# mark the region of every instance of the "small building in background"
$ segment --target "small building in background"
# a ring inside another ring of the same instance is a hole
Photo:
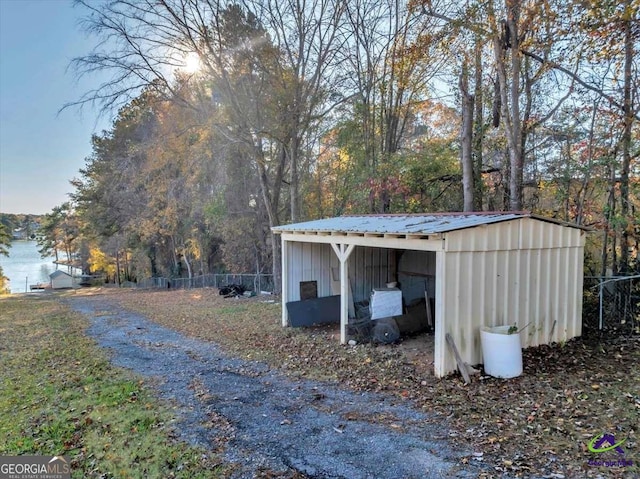
[[[15,240],[23,240],[27,239],[27,233],[25,229],[19,228],[17,228],[12,231],[12,239]]]
[[[69,274],[61,270],[57,270],[49,275],[52,289],[66,289],[74,287],[74,282],[73,277]]]

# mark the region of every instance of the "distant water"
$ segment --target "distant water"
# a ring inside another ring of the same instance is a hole
[[[29,290],[29,285],[49,282],[49,274],[56,270],[53,257],[43,259],[38,251],[38,247],[36,241],[13,241],[9,250],[9,257],[0,255],[0,266],[2,266],[4,276],[9,278],[9,288],[12,293],[22,293]]]

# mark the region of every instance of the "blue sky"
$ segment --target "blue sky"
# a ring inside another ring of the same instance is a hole
[[[90,78],[78,83],[71,72],[66,71],[71,59],[90,52],[94,40],[86,36],[77,23],[83,12],[78,8],[74,8],[70,0],[0,0],[0,212],[44,214],[68,199],[67,194],[73,190],[68,181],[77,175],[91,151],[90,139],[92,134],[108,127],[111,122],[106,118],[99,118],[94,109],[85,107],[82,111],[71,109],[58,113],[59,109],[66,103],[77,99],[92,86]]]

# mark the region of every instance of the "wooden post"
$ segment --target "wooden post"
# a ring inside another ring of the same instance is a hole
[[[428,295],[428,291],[426,290],[425,289],[425,293],[426,313],[428,326],[433,329],[433,321],[432,314],[430,306],[430,299]]]
[[[349,313],[349,290],[348,267],[348,259],[355,246],[355,245],[336,244],[331,243],[332,248],[336,254],[340,262],[340,294],[341,298],[340,303],[341,310],[340,323],[340,338],[341,344],[346,344],[347,340],[347,328]]]
[[[437,378],[444,377],[447,371],[446,359],[446,347],[444,318],[446,301],[445,300],[445,286],[447,281],[445,264],[446,253],[443,251],[436,251],[436,274],[435,297],[435,315],[434,338],[434,373]]]
[[[286,304],[288,301],[288,265],[289,261],[287,249],[287,242],[284,237],[281,240],[281,263],[282,267],[281,274],[281,291],[282,313],[282,326],[287,328],[288,324],[288,317]]]
[[[452,350],[459,370],[466,384],[470,384],[471,380],[468,369],[466,363],[462,359],[459,353],[454,341],[452,337],[449,333],[446,333],[446,341]]]
[[[340,334],[341,344],[346,344],[347,340],[348,308],[348,290],[349,292],[348,283],[349,282],[348,275],[348,262],[345,257],[344,243],[340,247],[341,256],[340,260],[341,302]]]

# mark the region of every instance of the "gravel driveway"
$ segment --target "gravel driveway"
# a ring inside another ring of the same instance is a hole
[[[479,465],[462,465],[459,458],[472,455],[472,451],[454,450],[448,439],[448,430],[427,415],[384,395],[348,391],[329,383],[305,380],[294,380],[270,369],[265,364],[235,359],[225,354],[214,344],[186,337],[116,305],[103,297],[77,297],[68,300],[71,307],[87,316],[91,325],[87,332],[100,346],[109,350],[113,363],[157,381],[159,396],[176,404],[176,429],[181,439],[210,449],[220,449],[227,460],[239,465],[233,477],[250,478],[267,471],[273,474],[291,474],[296,471],[313,478],[411,478],[476,477],[481,470]]]

